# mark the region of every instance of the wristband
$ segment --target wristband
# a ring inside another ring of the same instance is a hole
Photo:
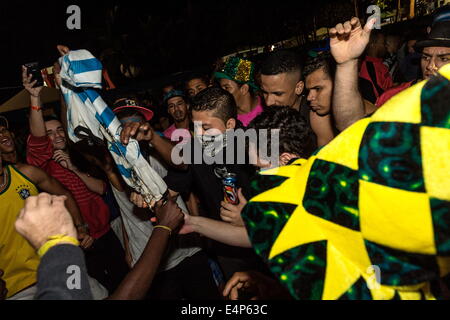
[[[50,248],[59,244],[62,242],[71,243],[77,246],[79,246],[79,241],[76,239],[72,237],[61,234],[60,235],[56,235],[48,237],[46,242],[40,247],[38,251],[38,255],[42,258],[45,254]]]
[[[81,224],[76,224],[75,226],[77,229],[82,228],[87,230],[89,229],[89,225],[87,223],[83,223]]]
[[[29,107],[33,110],[38,111],[42,110],[42,107],[38,106],[34,106],[32,105]]]
[[[169,231],[169,236],[171,235],[172,231],[173,230],[169,227],[162,225],[157,225],[153,227],[156,228],[154,229],[159,228]]]

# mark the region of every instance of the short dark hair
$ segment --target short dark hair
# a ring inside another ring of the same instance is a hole
[[[336,62],[332,56],[328,53],[324,53],[316,57],[311,57],[306,60],[305,66],[303,72],[305,78],[312,73],[317,70],[323,68],[324,72],[333,80],[335,75],[336,69]]]
[[[61,122],[60,118],[56,115],[53,114],[51,115],[44,116],[43,121],[44,119],[44,122],[55,120]]]
[[[205,73],[197,72],[191,72],[187,74],[184,81],[184,85],[186,86],[188,82],[194,79],[200,79],[207,85],[209,85],[210,81],[210,77]]]
[[[280,129],[279,134],[279,149],[280,155],[285,152],[288,153],[295,154],[303,158],[309,158],[315,149],[315,140],[314,133],[304,117],[296,110],[287,106],[281,106],[279,107],[270,107],[252,120],[248,127],[258,130],[263,129],[271,130],[272,129]],[[271,152],[270,148],[271,144],[271,134],[268,134],[267,140],[268,152]]]
[[[300,72],[300,79],[303,79],[301,63],[300,62],[300,57],[294,52],[287,50],[278,50],[270,53],[262,63],[260,69],[260,73],[263,75],[275,75],[283,73]]]
[[[171,98],[177,97],[181,98],[185,103],[189,105],[191,102],[189,98],[185,95],[175,95],[167,99],[166,100],[163,104],[163,105],[166,109],[168,106],[168,100],[173,99]],[[182,92],[184,91],[180,90],[178,91],[182,91]]]
[[[144,115],[140,112],[136,110],[131,108],[127,108],[127,109],[120,110],[120,111],[116,113],[117,118],[120,120],[127,117],[134,117],[138,116],[142,118],[144,121],[146,120]]]
[[[227,91],[217,87],[209,87],[204,90],[200,92],[194,97],[192,99],[191,109],[194,111],[205,111],[214,110],[214,116],[219,118],[226,123],[230,119],[237,119],[237,108],[236,103],[233,96]]]
[[[378,37],[383,36],[385,36],[385,33],[383,31],[374,29],[376,30],[372,30],[370,36],[369,41],[369,45],[376,43],[378,39]]]

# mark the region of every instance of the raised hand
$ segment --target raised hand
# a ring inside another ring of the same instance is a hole
[[[145,201],[142,195],[139,194],[135,192],[132,192],[130,196],[130,202],[131,202],[135,205],[140,208],[148,208],[148,204]]]
[[[32,87],[36,84],[37,80],[31,81],[32,77],[32,75],[27,75],[27,68],[24,66],[22,66],[22,82],[24,87],[32,97],[37,98],[39,98],[41,92],[43,88],[43,86],[38,87],[34,88]]]
[[[57,45],[57,49],[61,56],[65,56],[64,55],[69,53],[70,51],[70,50],[67,46],[63,45]]]
[[[228,282],[227,282],[223,291],[223,296],[231,300],[238,300],[241,292],[245,290],[246,296],[251,296],[250,300],[257,300],[262,299],[267,300],[288,299],[292,299],[288,291],[284,288],[283,288],[279,282],[257,271],[250,270],[245,272],[235,272]]]
[[[331,53],[338,64],[342,64],[352,60],[358,59],[363,53],[369,41],[371,32],[376,22],[376,18],[370,19],[363,28],[359,19],[354,16],[351,20],[337,25],[329,30],[330,39]]]
[[[80,247],[84,249],[87,249],[93,245],[94,239],[88,234],[88,230],[85,228],[77,228],[78,234],[78,239],[80,243]]]
[[[51,236],[63,234],[77,239],[77,233],[72,219],[63,202],[67,199],[65,196],[53,196],[46,193],[41,193],[37,196],[32,196],[26,199],[24,208],[20,212],[15,224],[16,229],[21,235],[27,239],[34,248],[39,249],[47,240]]]
[[[53,157],[52,159],[59,163],[61,166],[67,169],[72,171],[76,169],[76,168],[72,163],[69,156],[65,151],[61,150],[56,150],[54,153]]]
[[[222,201],[221,204],[220,215],[223,221],[231,223],[232,225],[239,226],[244,226],[244,223],[242,219],[241,214],[242,210],[247,203],[247,201],[243,195],[242,193],[242,189],[240,188],[239,187],[238,192],[239,204],[235,205]]]
[[[188,214],[183,212],[184,216],[184,223],[179,231],[179,234],[187,234],[195,232],[191,222],[192,222],[191,216]]]
[[[184,217],[182,210],[178,206],[175,201],[176,197],[168,197],[168,201],[163,205],[161,200],[156,204],[155,211],[157,219],[159,225],[167,226],[173,230],[177,229],[183,222]]]
[[[53,70],[55,78],[56,83],[58,87],[61,87],[62,82],[60,74],[61,68],[59,61],[56,61],[53,66]],[[61,56],[62,56],[69,53],[70,51],[70,50],[67,46],[61,45],[57,45],[57,49],[60,55]]]
[[[130,138],[134,138],[138,141],[148,141],[152,140],[154,132],[152,127],[147,123],[130,122],[123,125],[121,133],[121,142],[126,145],[129,141]]]

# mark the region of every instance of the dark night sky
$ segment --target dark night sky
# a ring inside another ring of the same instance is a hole
[[[0,4],[1,68],[0,87],[21,85],[20,74],[20,65],[27,62],[38,61],[43,65],[51,65],[57,57],[56,44],[66,44],[73,48],[87,48],[97,54],[106,47],[122,44],[123,50],[128,58],[136,61],[143,66],[147,77],[157,77],[170,73],[203,65],[210,65],[216,58],[232,52],[243,45],[263,45],[284,39],[292,35],[292,29],[286,26],[289,21],[305,21],[313,16],[312,12],[320,12],[319,2],[334,2],[330,0],[302,1],[279,1],[266,2],[251,0],[236,1],[228,0],[215,1],[193,0],[173,0],[137,2],[127,1],[34,1],[21,1],[13,0],[8,3],[4,1]],[[78,4],[81,9],[82,31],[69,30],[66,27],[66,21],[69,16],[66,11],[69,4]],[[117,19],[109,33],[107,29],[107,10],[119,4]],[[8,93],[4,90],[0,90],[0,102],[4,101]],[[141,25],[147,21],[146,32]],[[349,3],[349,0],[336,0]]]

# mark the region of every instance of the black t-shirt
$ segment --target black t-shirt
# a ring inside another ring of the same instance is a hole
[[[170,169],[167,176],[164,179],[169,189],[181,193],[188,193],[193,191],[198,197],[203,210],[206,217],[216,220],[222,221],[220,214],[221,203],[224,199],[222,180],[216,175],[215,170],[220,169],[228,171],[226,172],[236,174],[237,182],[236,181],[237,188],[241,188],[244,196],[248,193],[251,179],[256,173],[255,167],[248,164],[210,164],[203,163],[199,164],[190,164],[185,171]],[[257,257],[253,250],[237,247],[227,245],[211,240],[211,246],[215,254],[222,256],[227,256],[239,258],[248,258],[251,260]]]
[[[236,173],[237,181],[236,186],[242,189],[244,196],[250,183],[250,178],[254,172],[248,165],[218,165],[196,164],[191,164],[186,171],[179,171],[170,169],[168,174],[165,179],[169,189],[181,193],[187,193],[194,191],[198,197],[206,213],[206,217],[221,221],[220,214],[220,204],[224,199],[224,195],[222,183],[222,179],[216,176],[215,169],[225,167],[228,173]]]

